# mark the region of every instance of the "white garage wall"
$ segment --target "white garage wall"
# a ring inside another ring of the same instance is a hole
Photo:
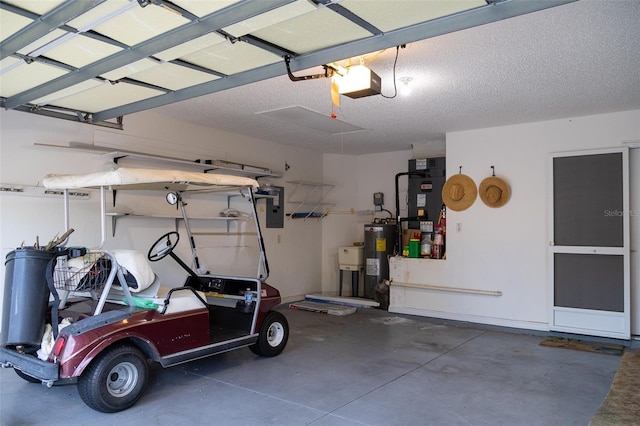
[[[512,196],[508,204],[499,209],[489,209],[479,199],[468,210],[461,212],[448,211],[447,261],[424,261],[419,268],[407,267],[407,281],[419,283],[486,290],[499,290],[504,294],[499,297],[438,292],[409,288],[396,292],[395,307],[393,293],[391,311],[533,329],[547,329],[548,310],[547,255],[548,196],[547,192],[548,154],[552,152],[620,146],[622,140],[640,140],[640,110],[452,133],[447,134],[447,175],[456,174],[459,166],[478,183],[491,174],[490,166],[495,166],[496,174],[505,178],[511,184]],[[353,170],[342,169],[340,156],[325,155],[324,174],[341,175],[342,180],[357,182],[356,209],[371,208],[371,193],[381,190],[380,181],[393,186],[395,172],[406,171],[409,152],[358,157],[357,167]],[[640,334],[640,261],[638,252],[640,225],[640,215],[634,213],[640,208],[640,156],[637,149],[631,151],[631,173],[632,291],[632,334]],[[325,221],[324,244],[323,289],[337,288],[337,266],[331,255],[336,247],[350,241],[345,235],[361,236],[362,232],[359,224]],[[393,190],[385,189],[386,207],[392,206]],[[343,194],[338,203],[353,203],[353,194]],[[460,231],[456,232],[456,224],[460,224]]]
[[[381,191],[384,195],[384,208],[391,212],[392,217],[396,216],[395,199],[395,174],[406,171],[408,161],[411,157],[413,151],[398,151],[400,152],[356,156],[324,154],[324,165],[325,181],[337,184],[331,200],[336,202],[336,214],[329,214],[323,221],[323,275],[322,286],[324,293],[337,294],[339,287],[338,247],[351,245],[355,242],[364,242],[364,225],[372,222],[374,217],[385,218],[390,216],[385,212],[377,212],[373,214],[373,193]],[[343,295],[351,296],[351,274],[345,273],[344,280]],[[408,180],[404,177],[399,180],[400,193],[405,195]],[[362,296],[363,275],[361,274],[359,295]],[[406,206],[404,195],[400,206]],[[406,216],[406,207],[401,213]]]
[[[33,147],[34,142],[66,144],[70,141],[90,142],[125,149],[191,158],[218,158],[259,165],[282,171],[285,160],[291,167],[282,179],[271,179],[271,184],[291,187],[285,181],[308,180],[337,184],[329,199],[336,203],[331,214],[322,220],[286,220],[284,229],[263,229],[272,273],[269,282],[279,288],[286,301],[300,299],[304,294],[322,291],[334,294],[338,289],[337,247],[363,240],[363,224],[371,220],[372,215],[349,213],[373,209],[372,194],[379,191],[385,193],[385,208],[395,214],[394,174],[405,171],[412,151],[358,156],[329,154],[321,162],[315,154],[215,130],[147,112],[126,117],[123,132],[11,111],[0,111],[0,182],[36,185],[46,173],[84,173],[106,168],[108,163],[94,155]],[[511,201],[502,209],[489,209],[478,200],[467,212],[449,212],[448,259],[442,268],[417,271],[418,280],[441,275],[441,281],[433,284],[500,290],[505,294],[501,298],[488,300],[453,294],[436,294],[418,290],[405,294],[404,311],[416,314],[532,328],[546,328],[547,312],[546,253],[547,235],[547,156],[549,152],[617,146],[623,140],[640,140],[640,110],[620,113],[452,133],[447,135],[447,153],[449,174],[459,166],[478,182],[490,174],[491,165],[511,183],[514,192]],[[0,245],[2,258],[24,240],[28,245],[38,234],[42,241],[61,231],[62,211],[59,201],[36,198],[0,195]],[[135,226],[118,226],[117,243],[146,252],[150,243],[172,227],[172,223],[136,221]],[[640,333],[639,217],[632,216],[632,334]],[[640,209],[640,149],[631,151],[631,212]],[[83,213],[72,217],[73,223],[89,224],[98,206],[92,201],[76,201]],[[172,277],[183,273],[166,263],[154,265],[158,273]],[[97,231],[91,230],[74,233],[76,245],[84,240],[97,241]],[[406,192],[406,182],[401,178],[400,193]],[[453,232],[456,223],[461,223],[461,232]],[[2,261],[0,275],[5,277]]]
[[[267,167],[283,172],[285,161],[291,166],[282,179],[260,179],[284,187],[289,180],[322,180],[322,162],[316,154],[272,143],[223,132],[149,112],[124,117],[125,132],[13,111],[0,111],[0,183],[37,185],[47,173],[86,173],[108,169],[114,165],[108,160],[96,155],[65,150],[35,147],[35,142],[66,145],[71,141],[90,143],[122,149],[183,158],[215,158]],[[271,272],[268,282],[280,290],[284,300],[299,300],[304,294],[321,291],[320,246],[321,228],[314,223],[303,221],[287,221],[284,229],[266,229],[262,220],[264,236]],[[4,263],[7,253],[22,243],[33,245],[37,234],[44,244],[55,235],[64,232],[62,203],[60,199],[41,198],[0,194],[0,275],[4,284]],[[173,229],[173,221],[160,219],[123,219],[118,222],[116,238],[107,243],[107,248],[130,248],[147,252],[150,244],[163,234]],[[72,201],[72,210],[77,212],[71,219],[71,224],[76,230],[72,236],[71,245],[94,245],[99,241],[97,193],[88,201]],[[153,264],[153,268],[165,281],[182,283],[186,275],[170,258]],[[264,219],[265,201],[258,201],[259,216]],[[180,256],[189,263],[190,255],[185,244]],[[134,200],[129,207],[135,210],[136,205]]]
[[[448,213],[448,267],[458,271],[456,278],[442,284],[502,291],[504,295],[495,300],[484,298],[468,298],[458,295],[448,295],[440,302],[461,307],[461,312],[484,317],[486,322],[514,321],[530,326],[545,329],[548,318],[547,250],[548,246],[548,155],[552,152],[617,147],[625,140],[638,139],[640,111],[626,112],[462,132],[447,134],[447,163],[449,175],[455,172],[459,166],[478,183],[491,172],[490,165],[496,166],[496,174],[508,180],[512,189],[512,197],[508,204],[499,209],[490,209],[479,200],[466,211]],[[448,312],[457,312],[438,305],[431,305],[427,309]],[[638,186],[631,187],[631,194],[638,194]],[[636,300],[632,311],[637,311],[640,307]],[[457,222],[461,224],[462,230],[455,232]],[[635,291],[640,290],[637,280],[633,285]],[[640,331],[636,324],[631,330]],[[639,226],[635,217],[633,225]]]

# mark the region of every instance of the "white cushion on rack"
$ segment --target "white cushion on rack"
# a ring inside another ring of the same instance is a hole
[[[155,275],[145,255],[139,251],[133,250],[109,250],[109,253],[114,256],[118,264],[126,270],[126,272],[132,274],[135,279],[137,284],[137,288],[129,287],[129,291],[136,293],[148,288],[155,281]]]
[[[134,293],[140,292],[146,289],[152,285],[156,279],[155,275],[145,255],[139,251],[133,250],[109,250],[109,253],[115,258],[117,263],[123,268],[125,276],[130,273],[135,280],[137,287],[129,286],[129,290]],[[76,282],[82,283],[82,279],[90,270],[92,265],[97,262],[103,257],[103,253],[99,252],[91,252],[83,256],[69,259],[67,262],[68,272],[72,274]],[[115,279],[113,287],[119,287],[119,282]],[[106,280],[106,273],[104,277]]]

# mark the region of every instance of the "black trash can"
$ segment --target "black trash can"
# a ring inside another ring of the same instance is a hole
[[[6,257],[1,338],[2,347],[9,347],[24,346],[25,351],[29,352],[37,350],[41,343],[45,325],[45,321],[49,298],[49,290],[46,277],[47,264],[55,257],[54,253],[32,248],[21,248],[10,252]]]

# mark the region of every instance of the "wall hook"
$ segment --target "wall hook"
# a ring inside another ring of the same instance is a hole
[[[492,176],[495,177],[495,168],[492,164],[492,166],[490,166],[492,170]]]

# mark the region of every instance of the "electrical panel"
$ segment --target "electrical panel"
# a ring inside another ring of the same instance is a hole
[[[373,203],[375,207],[375,211],[381,211],[384,204],[384,194],[381,192],[377,192],[373,194]]]
[[[277,197],[275,199],[267,198],[266,203],[266,228],[284,228],[284,187],[274,186],[273,188],[277,189],[276,195]]]
[[[442,204],[442,198],[441,191],[446,179],[445,161],[446,157],[435,157],[437,158],[417,159],[413,159],[409,160],[409,172],[422,172],[422,175],[410,175],[408,186],[408,217],[414,220],[409,220],[408,227],[412,229],[420,229],[420,222],[425,221],[431,221],[436,224]]]

